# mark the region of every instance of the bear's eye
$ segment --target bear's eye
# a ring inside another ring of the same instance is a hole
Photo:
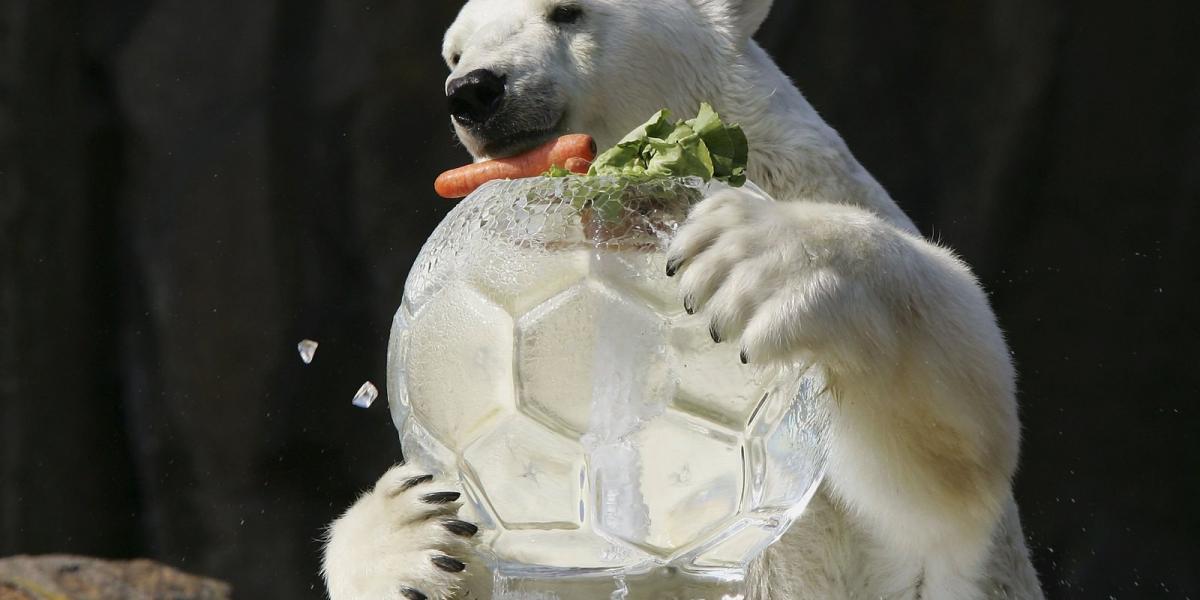
[[[548,19],[553,23],[563,25],[568,25],[577,23],[583,16],[583,10],[581,6],[574,4],[562,4],[555,7],[551,12]]]
[[[451,54],[450,60],[450,64],[453,68],[457,66],[461,59],[461,53],[456,53]]]

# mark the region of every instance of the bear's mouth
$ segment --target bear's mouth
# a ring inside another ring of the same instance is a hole
[[[545,128],[528,130],[512,133],[508,133],[498,137],[485,140],[482,149],[485,156],[490,159],[503,158],[517,155],[537,147],[562,134],[563,125],[566,115],[562,115],[552,126]]]

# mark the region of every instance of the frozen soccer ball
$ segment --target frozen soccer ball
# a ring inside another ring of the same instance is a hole
[[[605,177],[543,177],[490,183],[456,206],[428,240],[411,272],[393,326],[389,351],[389,403],[407,458],[443,475],[460,478],[469,501],[465,509],[481,524],[483,545],[505,564],[560,572],[631,572],[669,563],[692,571],[739,570],[784,531],[804,507],[822,474],[821,423],[815,397],[823,390],[820,376],[797,368],[768,370],[741,364],[736,344],[715,344],[702,317],[685,313],[675,281],[665,276],[664,250],[691,206],[721,184],[692,179],[664,179],[633,183]]]

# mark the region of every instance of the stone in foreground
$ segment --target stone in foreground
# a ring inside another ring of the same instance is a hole
[[[229,585],[219,581],[190,575],[148,560],[108,561],[76,556],[54,555],[41,557],[19,556],[0,559],[0,600],[228,600],[232,597]]]

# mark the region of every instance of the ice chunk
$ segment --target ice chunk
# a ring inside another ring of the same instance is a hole
[[[369,408],[378,397],[378,391],[375,385],[371,382],[367,381],[358,390],[352,401],[355,406],[362,408]]]
[[[319,344],[318,342],[308,339],[303,339],[297,346],[301,360],[306,364],[310,364],[314,357]]]

